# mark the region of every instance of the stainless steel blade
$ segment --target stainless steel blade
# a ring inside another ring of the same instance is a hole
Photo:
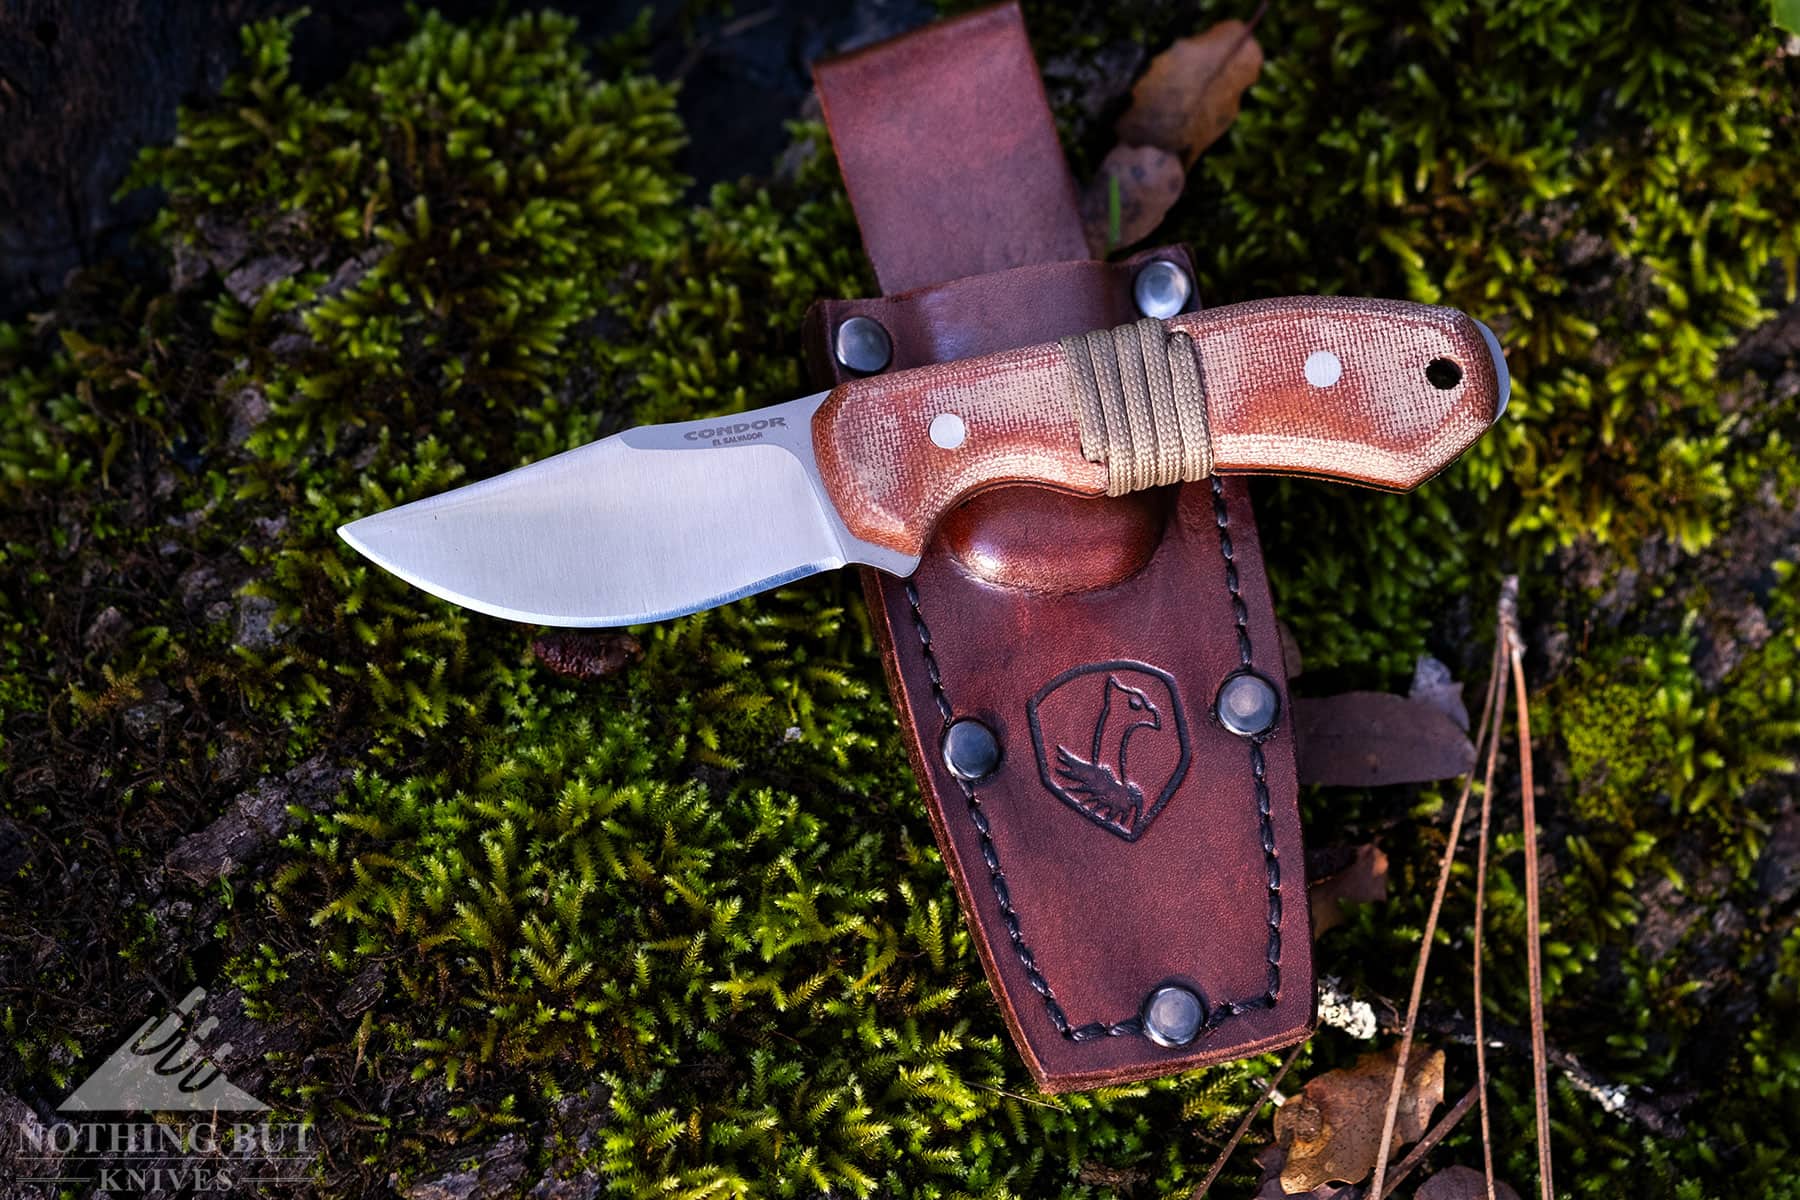
[[[478,483],[352,522],[338,531],[349,544],[377,564],[434,595],[494,616],[546,625],[602,627],[661,620],[711,607],[852,561],[907,576],[918,561],[850,536],[822,487],[812,449],[811,419],[827,392],[761,410],[691,422],[640,427]]]

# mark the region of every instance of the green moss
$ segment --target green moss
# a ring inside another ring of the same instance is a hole
[[[270,1090],[338,1131],[327,1191],[383,1188],[600,1080],[609,1123],[583,1156],[615,1194],[1178,1195],[1197,1181],[1267,1059],[1089,1096],[1038,1097],[1005,1039],[908,771],[855,580],[832,576],[640,632],[644,657],[618,676],[575,686],[533,662],[527,631],[441,604],[362,562],[333,537],[338,523],[640,423],[753,407],[801,393],[799,322],[812,298],[873,291],[820,127],[794,128],[809,156],[795,178],[684,200],[670,87],[629,71],[600,79],[562,17],[528,16],[466,30],[425,14],[415,34],[310,93],[287,76],[293,17],[247,30],[244,70],[137,171],[168,194],[151,236],[177,269],[166,291],[89,276],[41,320],[0,330],[0,776],[4,814],[57,848],[22,867],[42,933],[0,942],[9,968],[54,944],[40,996],[0,1008],[0,1087],[63,1087],[117,1040],[103,1018],[46,997],[107,981],[124,996],[153,962],[239,985],[259,1019],[301,1022]],[[1577,1194],[1724,1195],[1776,1190],[1799,1139],[1794,916],[1762,899],[1752,877],[1799,731],[1800,593],[1785,566],[1760,593],[1769,636],[1714,679],[1698,668],[1722,533],[1795,503],[1795,397],[1719,379],[1725,352],[1794,291],[1800,88],[1755,5],[1416,2],[1393,10],[1336,0],[1305,14],[1272,8],[1260,30],[1270,64],[1229,136],[1206,155],[1162,235],[1198,246],[1208,302],[1320,290],[1452,302],[1492,321],[1510,346],[1517,388],[1507,423],[1445,477],[1404,498],[1278,481],[1257,495],[1279,607],[1307,654],[1309,688],[1395,686],[1427,649],[1478,675],[1496,575],[1523,566],[1531,615],[1588,629],[1579,657],[1539,698],[1541,805],[1553,871],[1547,971],[1553,1040],[1603,1075],[1660,1093],[1691,1092],[1689,1139],[1657,1143],[1563,1087],[1554,1104],[1564,1186]],[[301,811],[267,875],[183,894],[194,915],[133,906],[95,935],[92,915],[55,904],[56,860],[129,883],[250,783],[312,757],[358,772],[324,813]],[[1392,856],[1395,896],[1324,939],[1320,962],[1366,993],[1402,994],[1451,797],[1439,789],[1331,796],[1308,813],[1314,843],[1379,836]],[[1046,59],[1132,36],[1153,48],[1228,9],[1058,3],[1027,13]],[[1522,1024],[1520,830],[1503,814],[1491,891],[1491,1015]],[[1496,1126],[1509,1179],[1529,1182],[1529,1078],[1515,1057],[1495,1056]],[[1648,546],[1681,569],[1596,625],[1584,607]],[[1663,954],[1644,938],[1659,880],[1690,923]],[[1064,131],[1078,164],[1105,153],[1109,130],[1071,111]],[[1441,951],[1433,1000],[1466,1005],[1468,965]],[[1466,870],[1445,913],[1445,938],[1462,945],[1474,918]],[[1301,1069],[1336,1065],[1358,1048],[1325,1034]],[[367,1008],[339,1007],[351,980],[375,980]],[[1441,1155],[1473,1162],[1472,1122]],[[1247,1158],[1222,1185],[1251,1190]]]
[[[403,454],[430,431],[447,438],[456,457],[477,463],[499,446],[540,431],[547,397],[568,383],[567,361],[583,326],[607,310],[620,266],[674,231],[681,182],[669,165],[681,141],[670,89],[638,75],[602,84],[584,71],[569,17],[522,17],[484,35],[454,28],[432,13],[401,48],[356,65],[324,94],[309,98],[287,79],[289,39],[298,14],[247,29],[244,52],[252,73],[234,76],[216,108],[188,118],[172,146],[146,153],[132,182],[161,184],[170,194],[157,231],[203,253],[220,235],[209,222],[224,212],[265,251],[291,246],[308,269],[246,300],[220,296],[211,323],[222,342],[243,347],[250,360],[246,376],[266,389],[272,416],[252,437],[251,452],[281,464],[320,444],[330,453],[351,429],[371,424],[412,434],[395,448]],[[287,361],[277,358],[274,322],[305,337]]]
[[[1692,665],[1698,642],[1690,620],[1680,633],[1664,639],[1627,638],[1584,660],[1550,697],[1576,782],[1575,810],[1583,819],[1629,833],[1647,818],[1663,813],[1712,826],[1743,871],[1759,853],[1771,814],[1747,802],[1766,778],[1800,770],[1793,748],[1800,737],[1800,703],[1794,681],[1800,665],[1800,589],[1793,563],[1775,562],[1768,608],[1769,639],[1744,656],[1709,694]]]
[[[1693,645],[1685,640],[1668,646],[1637,638],[1609,649],[1608,663],[1589,658],[1580,665],[1555,710],[1564,733],[1571,770],[1578,784],[1577,813],[1588,821],[1628,821],[1639,805],[1654,801],[1660,776],[1671,768],[1676,754],[1676,730],[1657,720],[1660,692],[1678,704],[1677,697],[1692,697],[1693,674],[1687,660]]]
[[[94,465],[90,460],[77,461],[67,448],[67,440],[97,432],[98,422],[81,408],[76,392],[79,376],[66,350],[39,366],[24,328],[0,323],[0,431],[0,483],[12,491],[30,485],[78,484]]]

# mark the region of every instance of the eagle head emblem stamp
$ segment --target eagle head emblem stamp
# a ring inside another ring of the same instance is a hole
[[[1178,789],[1189,767],[1190,749],[1187,719],[1172,677],[1165,671],[1137,661],[1087,663],[1061,673],[1037,692],[1026,706],[1039,775],[1047,791],[1090,820],[1127,841],[1137,841]]]

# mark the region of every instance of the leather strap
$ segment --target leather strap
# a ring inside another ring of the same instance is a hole
[[[1148,1078],[1279,1047],[1305,1037],[1313,1023],[1314,991],[1297,792],[1281,650],[1247,493],[1241,481],[1213,479],[1116,498],[1080,499],[1037,488],[995,488],[951,512],[908,581],[866,571],[864,579],[892,688],[935,831],[1013,1040],[1040,1087],[1053,1092]],[[1088,263],[1072,186],[1017,8],[1008,4],[970,14],[815,68],[840,167],[886,298],[821,302],[808,317],[809,358],[822,385],[845,377],[827,347],[846,316],[871,315],[890,333],[896,367],[1000,351],[1135,320],[1131,282],[1142,262],[1160,256],[1193,271],[1185,249],[1164,247],[1118,264]],[[1279,715],[1268,731],[1243,737],[1220,721],[1214,697],[1245,676],[1273,692]],[[1200,1027],[1191,1041],[1165,1046],[1146,1034],[1147,999],[1171,984],[1201,999]],[[991,773],[970,780],[950,770],[944,739],[968,721],[992,733],[1001,757]]]
[[[959,279],[955,287],[929,286],[875,298],[817,300],[809,309],[804,330],[808,366],[816,380],[836,384],[855,377],[834,360],[830,351],[830,333],[847,319],[859,316],[873,319],[890,334],[894,347],[888,370],[910,369],[1045,341],[1044,330],[1054,325],[1071,335],[1112,325],[1135,314],[1130,305],[1133,278],[1146,261],[1174,256],[1185,263],[1182,252],[1152,250],[1115,263],[1086,260],[1033,263]]]
[[[833,144],[868,254],[884,293],[899,293],[941,281],[1029,264],[1081,259],[1087,255],[1075,184],[1067,168],[1034,59],[1023,39],[1023,24],[1015,4],[1002,4],[922,28],[908,35],[816,65],[814,73]]]

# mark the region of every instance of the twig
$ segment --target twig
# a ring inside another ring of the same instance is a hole
[[[1425,1133],[1408,1154],[1395,1168],[1380,1195],[1385,1200],[1424,1159],[1427,1154],[1452,1131],[1475,1103],[1480,1088],[1473,1087]]]
[[[1436,885],[1423,932],[1409,1000],[1384,1113],[1381,1138],[1368,1195],[1385,1196],[1384,1184],[1416,1021],[1421,1002],[1431,952],[1473,784],[1473,770],[1465,774],[1441,860]],[[1502,694],[1499,670],[1491,673],[1475,744],[1478,749],[1493,735],[1497,739],[1496,713]]]
[[[1040,1096],[1032,1096],[981,1083],[976,1083],[972,1085],[979,1090],[984,1090],[1022,1102],[1053,1111],[1062,1112],[1068,1111],[1063,1106],[1045,1100]]]
[[[1497,1200],[1488,1103],[1488,1076],[1484,1033],[1483,947],[1486,881],[1489,869],[1492,791],[1497,762],[1499,737],[1489,740],[1482,794],[1476,868],[1476,886],[1473,941],[1473,971],[1472,992],[1480,1133],[1484,1163],[1484,1186],[1487,1200]],[[1498,678],[1502,670],[1504,648],[1500,638],[1496,637],[1490,678]]]
[[[1292,1067],[1300,1054],[1310,1043],[1309,1039],[1296,1045],[1290,1052],[1278,1070],[1266,1085],[1257,1099],[1246,1111],[1235,1130],[1205,1178],[1192,1194],[1191,1200],[1202,1200],[1221,1173],[1248,1130],[1253,1121]]]
[[[1523,831],[1525,839],[1526,942],[1530,1007],[1536,1135],[1541,1200],[1554,1200],[1549,1130],[1546,1035],[1543,1000],[1538,845],[1530,736],[1529,708],[1523,664],[1523,645],[1519,634],[1517,612],[1518,576],[1508,576],[1503,583],[1500,605],[1500,624],[1508,648],[1517,709]]]
[[[1594,1074],[1574,1056],[1552,1045],[1547,1047],[1548,1060],[1573,1088],[1598,1100],[1605,1111],[1631,1119],[1645,1129],[1663,1138],[1678,1139],[1687,1134],[1683,1122],[1647,1099],[1633,1096],[1630,1088]],[[1473,1045],[1476,1039],[1469,1019],[1428,1006],[1420,1014],[1416,1029],[1439,1040],[1461,1045]],[[1516,1026],[1488,1022],[1484,1027],[1485,1047],[1502,1049],[1515,1054],[1530,1054],[1529,1032]],[[1397,1018],[1383,1013],[1377,1017],[1379,1032],[1392,1034],[1400,1028]],[[1372,1005],[1379,1013],[1381,1005]]]

